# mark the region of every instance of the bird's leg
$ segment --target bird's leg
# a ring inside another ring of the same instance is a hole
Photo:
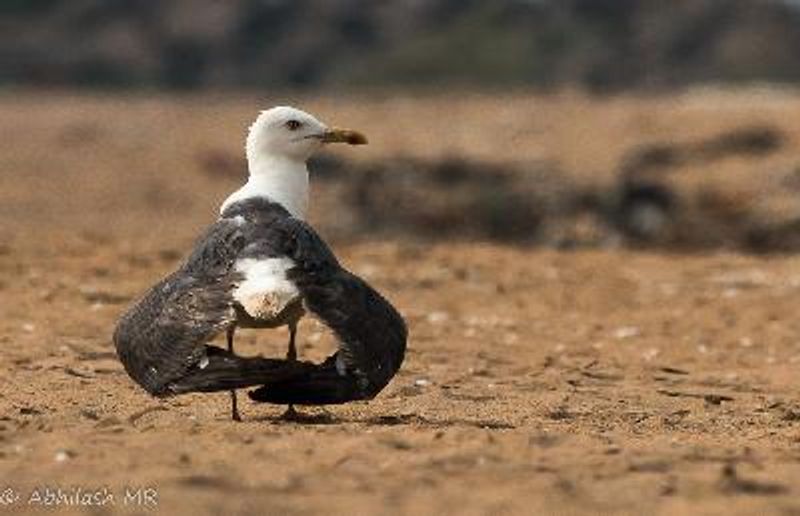
[[[297,352],[295,339],[297,330],[297,321],[289,322],[289,345],[286,357],[287,361],[293,362],[297,360]],[[298,414],[295,410],[293,405],[290,404],[281,419],[292,420],[297,420]]]
[[[237,394],[235,389],[230,390],[231,406],[231,414],[232,420],[236,421],[240,421],[242,420],[238,410]],[[233,341],[235,330],[235,325],[230,325],[226,331],[227,343],[227,347],[229,352],[233,353]]]
[[[297,326],[297,322],[293,322],[289,324],[289,333],[290,331],[289,340],[289,345],[286,357],[288,361],[297,361],[297,352],[295,339],[296,339]]]

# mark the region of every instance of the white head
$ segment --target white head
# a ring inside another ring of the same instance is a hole
[[[279,106],[261,112],[257,119],[250,127],[246,147],[248,161],[252,164],[262,158],[292,161],[305,162],[326,143],[342,142],[354,145],[367,143],[366,138],[356,131],[329,128],[310,114],[296,108],[285,106]]]
[[[341,142],[353,145],[366,144],[367,140],[362,134],[352,130],[329,128],[310,114],[292,107],[276,107],[261,112],[257,119],[250,127],[246,143],[249,178],[247,184],[231,195],[222,205],[221,212],[232,203],[252,197],[265,197],[284,206],[294,217],[305,218],[308,201],[308,171],[305,162],[325,144]]]

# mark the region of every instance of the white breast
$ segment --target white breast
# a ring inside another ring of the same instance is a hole
[[[233,293],[233,297],[252,318],[267,320],[273,319],[285,309],[287,305],[298,298],[300,294],[297,288],[286,276],[286,271],[294,265],[293,261],[287,258],[277,258],[255,259],[248,258],[239,260],[235,263],[235,269],[244,275],[244,279]]]

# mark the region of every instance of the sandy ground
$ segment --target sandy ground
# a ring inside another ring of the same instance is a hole
[[[645,514],[800,514],[800,386],[800,326],[794,312],[800,289],[800,259],[790,256],[755,257],[727,253],[692,255],[605,250],[570,252],[463,243],[390,241],[334,243],[341,260],[384,292],[408,319],[411,337],[406,363],[392,384],[373,402],[309,410],[306,424],[280,422],[282,408],[244,403],[242,424],[229,421],[227,395],[193,395],[162,401],[149,398],[128,379],[114,355],[110,337],[116,318],[138,294],[174,267],[236,181],[197,173],[195,154],[205,146],[240,149],[242,131],[261,99],[130,99],[8,94],[0,99],[0,445],[0,511],[43,511],[30,496],[46,497],[45,486],[71,494],[108,489],[116,503],[88,509],[89,513],[238,514]],[[579,111],[600,135],[603,121],[653,119],[665,138],[681,137],[685,121],[696,120],[687,131],[799,109],[799,97],[750,93],[719,95],[713,107],[704,91],[675,100],[514,99],[521,106],[542,106],[543,116],[530,123],[563,128],[529,134],[499,115],[512,109],[487,98],[476,98],[474,111],[455,101],[449,121],[457,128],[439,139],[416,140],[428,122],[444,127],[448,120],[423,115],[443,100],[375,99],[362,108],[352,99],[305,100],[333,122],[359,127],[374,136],[368,157],[388,155],[407,144],[417,153],[460,153],[486,157],[492,140],[506,153],[514,151],[506,136],[531,139],[523,153],[544,149],[562,162],[611,163],[616,135],[607,133],[608,145],[576,155],[566,120]],[[282,355],[286,341],[285,331],[242,331],[237,347],[242,354]],[[317,323],[306,321],[300,328],[301,355],[318,360],[331,353],[333,341]],[[371,115],[392,115],[393,126],[377,126]],[[126,488],[143,497],[125,499]]]

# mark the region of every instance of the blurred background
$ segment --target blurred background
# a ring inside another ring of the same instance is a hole
[[[800,161],[797,157],[800,105],[794,83],[800,79],[800,2],[785,0],[410,0],[402,2],[296,0],[6,0],[0,3],[0,87],[2,107],[4,214],[18,219],[36,217],[49,224],[80,221],[87,202],[119,224],[144,219],[134,211],[143,203],[161,213],[193,218],[246,177],[240,150],[245,129],[258,110],[278,102],[299,104],[334,124],[357,125],[372,137],[372,147],[323,156],[315,166],[319,209],[336,205],[337,218],[319,221],[329,238],[353,238],[380,233],[388,237],[477,239],[561,247],[633,245],[690,249],[734,248],[760,252],[793,250],[800,245]],[[43,179],[42,141],[50,141],[60,163],[59,182],[84,184],[81,198],[58,198],[61,187]],[[160,217],[146,224],[160,229]]]
[[[771,0],[512,0],[411,0],[399,2],[372,2],[368,0],[194,0],[149,1],[145,0],[5,0],[2,4],[2,83],[18,85],[111,88],[160,88],[186,90],[210,88],[310,88],[383,86],[443,88],[459,85],[501,89],[512,87],[551,89],[573,84],[595,92],[674,88],[703,82],[796,81],[800,76],[800,14],[798,2]]]

